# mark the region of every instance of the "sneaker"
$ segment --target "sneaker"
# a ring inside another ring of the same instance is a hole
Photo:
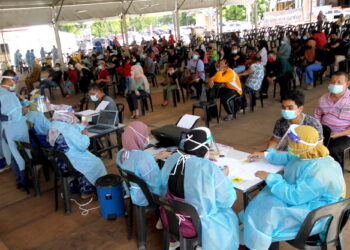
[[[164,100],[161,105],[163,106],[167,106],[168,105],[168,101],[166,101]]]
[[[180,242],[178,241],[174,242],[170,242],[169,246],[169,250],[175,250],[180,247]]]
[[[227,121],[234,120],[234,118],[232,114],[230,115],[226,115],[228,116],[224,117],[224,121]]]
[[[159,218],[157,222],[155,227],[156,227],[157,230],[163,230],[163,225],[161,219]]]

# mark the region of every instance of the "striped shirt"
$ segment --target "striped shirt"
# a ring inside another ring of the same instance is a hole
[[[335,104],[330,97],[331,93],[326,94],[320,98],[319,102],[314,114],[315,118],[325,125],[329,126],[333,132],[341,132],[345,130],[350,127],[350,91],[348,88],[344,94]]]

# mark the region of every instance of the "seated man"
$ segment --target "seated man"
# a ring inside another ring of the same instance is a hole
[[[276,148],[277,150],[286,151],[287,149],[287,138],[286,134],[291,124],[304,125],[308,125],[314,127],[318,131],[319,137],[322,142],[323,138],[323,132],[322,127],[319,121],[312,117],[303,113],[304,105],[304,94],[300,91],[290,91],[287,95],[283,97],[281,105],[282,107],[281,113],[282,117],[277,120],[275,124],[272,136],[268,144],[268,148]]]
[[[219,61],[218,68],[218,72],[210,79],[209,84],[210,88],[214,86],[214,83],[223,84],[224,86],[220,89],[218,94],[225,109],[228,114],[224,119],[226,121],[235,119],[233,115],[238,110],[235,104],[235,99],[241,95],[242,95],[242,89],[240,80],[238,76],[232,69],[228,67],[226,60],[227,59],[223,59]]]
[[[271,63],[272,72],[267,78],[267,82],[270,84],[274,82],[274,81],[277,82],[280,86],[280,94],[281,100],[289,92],[289,88],[288,81],[289,80],[293,78],[293,68],[285,58],[281,56],[277,56],[275,52],[273,51],[269,51],[268,54],[268,59],[269,63]]]
[[[205,66],[203,62],[200,58],[199,50],[195,50],[192,55],[192,59],[188,61],[188,63],[186,69],[190,74],[191,76],[191,80],[186,83],[188,84],[187,88],[190,92],[192,86],[195,87],[197,93],[196,94],[198,95],[190,97],[193,99],[195,98],[199,99],[202,91],[202,84],[204,83],[205,79]]]
[[[33,68],[33,69],[30,75],[25,79],[25,83],[27,87],[28,91],[29,92],[30,92],[34,89],[33,84],[33,83],[38,82],[40,82],[41,72],[41,66],[38,61],[34,61]]]
[[[89,94],[91,101],[96,102],[96,108],[102,101],[106,101],[109,102],[109,103],[104,110],[109,110],[116,111],[117,109],[115,101],[109,96],[105,94],[101,88],[98,84],[91,84],[89,87]]]
[[[343,153],[346,148],[350,147],[350,91],[348,88],[349,84],[348,73],[338,71],[332,75],[332,77],[328,89],[330,93],[323,95],[320,99],[314,114],[315,118],[321,122],[321,124],[328,126],[331,130],[330,140],[325,139],[325,144],[328,148],[331,156],[343,166]]]
[[[170,81],[170,83],[163,88],[163,94],[164,100],[162,104],[162,106],[164,106],[168,105],[169,97],[170,96],[172,91],[178,89],[180,89],[180,82],[182,74],[182,72],[176,69],[178,68],[172,65],[168,67],[168,77]]]
[[[40,87],[41,95],[45,95],[45,88],[54,87],[60,87],[60,84],[62,80],[62,72],[60,67],[61,67],[60,63],[56,63],[54,68],[53,69],[49,69],[50,71],[48,78],[41,81]]]

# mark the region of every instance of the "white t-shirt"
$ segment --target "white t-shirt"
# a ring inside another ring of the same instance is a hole
[[[263,66],[266,66],[267,62],[267,51],[265,47],[263,47],[258,53],[259,56],[260,54],[261,58],[261,62]]]

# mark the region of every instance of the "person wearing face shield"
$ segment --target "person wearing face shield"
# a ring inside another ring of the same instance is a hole
[[[328,86],[329,93],[322,96],[319,101],[314,114],[315,118],[322,124],[330,128],[331,134],[329,135],[325,135],[325,143],[330,151],[330,155],[344,167],[343,156],[344,158],[344,150],[350,146],[350,91],[348,87],[350,83],[348,73],[338,71],[332,75],[332,77]]]
[[[79,192],[83,200],[91,197],[95,191],[95,187],[94,186],[97,179],[107,174],[107,172],[102,160],[93,154],[88,149],[90,142],[87,130],[80,124],[78,124],[79,120],[75,117],[74,112],[71,108],[63,110],[55,110],[49,130],[48,139],[50,146],[62,152],[67,156],[75,170],[82,174],[77,178],[77,182],[71,182],[71,193]],[[61,160],[58,160],[58,164],[62,171],[66,171],[67,167]]]
[[[159,194],[159,190],[160,170],[158,165],[156,159],[166,158],[171,153],[162,153],[153,157],[152,154],[144,151],[145,147],[149,144],[148,126],[142,122],[134,121],[129,124],[125,129],[122,135],[122,141],[123,149],[117,153],[117,157],[116,164],[122,169],[130,171],[144,180],[152,193]],[[148,202],[141,189],[135,184],[131,182],[130,194],[133,204],[140,206],[148,206]]]
[[[28,129],[24,115],[27,111],[27,108],[22,106],[15,92],[16,86],[16,80],[19,80],[14,71],[6,70],[0,78],[1,83],[0,88],[0,136],[0,155],[6,159],[7,165],[10,165],[15,176],[17,188],[27,188],[28,182],[25,173],[25,163],[18,151],[16,146],[15,141],[21,141],[29,143]]]
[[[244,225],[244,242],[247,247],[252,250],[267,250],[272,242],[291,240],[295,238],[308,213],[315,209],[337,202],[346,197],[346,189],[342,171],[338,163],[330,156],[327,148],[320,142],[317,130],[311,126],[301,125],[291,125],[288,134],[288,144],[289,152],[278,152],[274,149],[270,149],[265,152],[258,152],[254,153],[247,158],[251,161],[253,161],[263,158],[272,164],[283,165],[284,169],[283,174],[274,174],[262,171],[259,171],[254,175],[266,181],[266,187],[251,201],[246,209],[241,215],[241,219]],[[314,235],[324,232],[327,228],[327,219],[316,222],[310,235]]]
[[[190,131],[180,143],[181,150],[169,157],[166,162],[161,171],[161,184],[160,189],[161,195],[188,202],[196,208],[201,220],[202,229],[201,236],[201,246],[203,250],[211,250],[216,249],[229,250],[238,249],[239,243],[239,233],[237,216],[232,209],[232,207],[236,199],[236,193],[232,183],[225,175],[228,175],[228,168],[221,169],[213,162],[208,159],[210,146],[213,141],[211,132],[208,128],[200,127]],[[180,225],[180,231],[186,237],[194,237],[196,233],[190,220],[184,216],[184,220]],[[167,227],[163,214],[162,219],[164,227]]]
[[[280,151],[287,151],[287,146],[288,142],[287,140],[288,136],[287,135],[289,127],[293,124],[300,125],[308,125],[314,127],[318,132],[319,137],[320,141],[323,141],[323,131],[322,126],[318,120],[313,117],[303,113],[304,109],[304,95],[301,91],[295,90],[290,92],[282,98],[281,105],[281,115],[282,117],[277,120],[274,127],[272,135],[268,143],[268,148],[274,148]]]

